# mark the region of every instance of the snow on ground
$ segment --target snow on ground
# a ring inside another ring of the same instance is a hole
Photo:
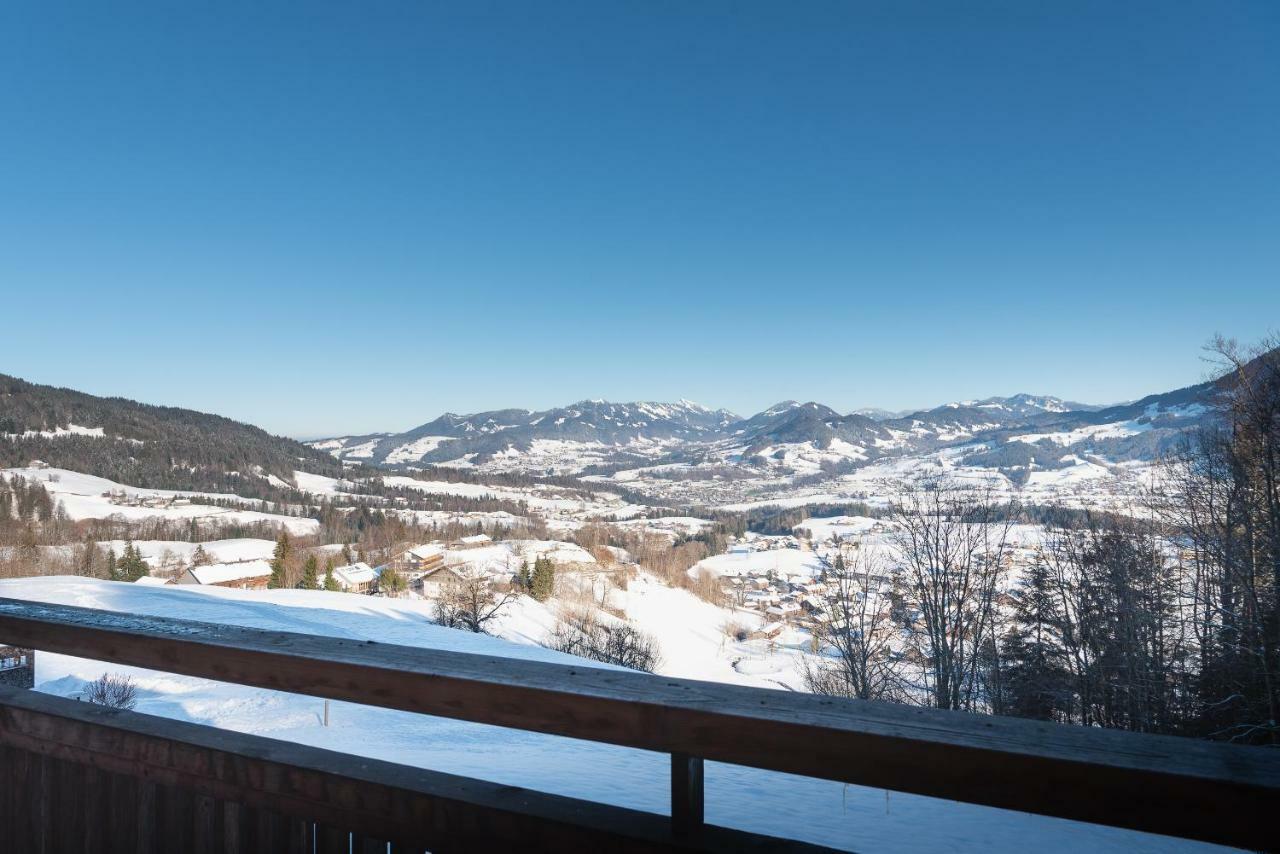
[[[469,566],[479,568],[507,567],[514,571],[527,561],[531,566],[538,557],[548,557],[559,567],[567,565],[593,565],[597,562],[586,550],[574,543],[554,540],[505,540],[491,545],[471,548],[445,549],[444,563],[451,566]]]
[[[144,560],[155,567],[171,563],[189,564],[200,546],[215,562],[226,563],[268,559],[272,557],[276,543],[271,540],[248,538],[235,538],[198,543],[181,541],[134,541],[133,545],[139,550]],[[122,540],[100,542],[101,547],[113,549],[119,556],[127,543]]]
[[[461,496],[471,498],[488,498],[519,502],[525,502],[530,508],[542,510],[566,512],[586,510],[587,503],[576,499],[548,498],[537,495],[534,490],[522,491],[515,489],[468,483],[453,483],[441,481],[427,481],[405,476],[382,476],[382,482],[389,487],[413,490],[428,494]]]
[[[1122,421],[1081,427],[1074,430],[1048,433],[1019,435],[1010,437],[1009,441],[1032,443],[1047,440],[1059,445],[1068,446],[1089,439],[1122,438],[1135,435],[1152,429],[1153,424],[1137,421]]]
[[[118,518],[133,521],[160,517],[169,520],[194,520],[228,524],[248,524],[263,522],[284,527],[292,534],[305,535],[313,533],[320,527],[315,519],[292,517],[253,510],[235,509],[194,503],[201,498],[214,498],[248,503],[236,495],[141,488],[121,484],[108,479],[57,468],[9,468],[2,471],[9,476],[18,475],[28,480],[41,482],[56,503],[60,503],[72,520]],[[193,503],[166,504],[167,500],[193,498]],[[108,494],[121,497],[125,503],[119,503]],[[154,506],[145,506],[142,501],[154,502]]]
[[[352,486],[351,482],[329,477],[300,471],[295,471],[293,476],[299,490],[320,496],[330,496],[340,494],[344,488]]]
[[[885,523],[881,520],[863,516],[836,516],[832,517],[812,517],[796,526],[796,531],[805,531],[813,542],[826,542],[833,538],[838,539],[861,536],[883,527]]]
[[[336,702],[331,705],[331,727],[322,726],[323,702],[317,699],[45,653],[37,655],[37,689],[71,697],[104,671],[130,673],[137,679],[140,697],[138,711],[391,761],[660,813],[667,810],[669,758],[662,754]],[[1096,852],[1208,851],[1211,847],[1185,841],[708,762],[706,811],[709,822],[862,851],[1025,851],[1030,844],[1044,854],[1085,850]],[[210,588],[153,587],[66,577],[0,580],[0,596],[270,629],[498,655],[525,660],[585,663],[545,649],[431,625],[424,604],[320,591],[239,591]],[[671,604],[655,599],[652,607],[667,608]],[[643,587],[638,599],[656,592]]]
[[[693,536],[715,525],[710,520],[687,516],[667,516],[669,517],[627,519],[614,523],[619,527],[628,530],[637,530],[660,533],[673,537],[684,536]]]
[[[774,571],[777,576],[783,578],[794,575],[810,578],[817,576],[822,571],[822,563],[814,552],[797,549],[782,548],[757,551],[735,552],[706,558],[696,564],[688,572],[693,577],[708,575],[719,577],[730,577]]]
[[[770,688],[800,689],[802,682],[797,649],[772,649],[768,641],[737,642],[726,631],[727,624],[755,630],[762,623],[759,614],[716,606],[697,597],[688,591],[671,587],[646,572],[640,572],[625,591],[615,591],[609,603],[618,605],[631,623],[656,638],[662,653],[662,662],[658,672],[664,675]],[[797,632],[794,640],[804,643],[809,635]]]
[[[39,437],[48,438],[58,438],[68,436],[79,436],[101,438],[105,438],[104,427],[86,427],[70,423],[65,427],[58,426],[51,430],[38,431],[34,430],[27,430],[20,434],[0,434],[0,436],[27,438]]]
[[[386,455],[384,462],[389,465],[394,465],[400,463],[418,462],[425,455],[434,451],[441,445],[448,442],[455,441],[455,437],[441,436],[425,436],[399,446]]]
[[[482,512],[470,511],[466,512],[435,510],[421,510],[391,509],[384,512],[392,514],[405,521],[428,527],[435,526],[442,527],[452,524],[473,527],[478,523],[488,529],[499,527],[508,529],[530,524],[530,518],[523,516],[519,516],[503,511]]]

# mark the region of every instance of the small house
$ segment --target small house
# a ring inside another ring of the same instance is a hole
[[[190,567],[176,580],[179,585],[199,585],[258,590],[267,588],[272,572],[270,563],[265,560],[252,560],[233,563],[217,563]]]
[[[377,575],[372,567],[362,561],[353,564],[335,568],[331,572],[331,577],[341,591],[355,593],[367,593],[372,591]]]
[[[438,598],[445,586],[460,578],[459,574],[451,567],[441,565],[431,570],[414,581],[412,585],[415,591],[427,598]]]

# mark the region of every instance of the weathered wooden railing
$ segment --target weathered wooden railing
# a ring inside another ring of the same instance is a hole
[[[839,699],[599,669],[234,627],[0,599],[0,640],[42,650],[277,690],[669,753],[672,757],[672,817],[668,817],[535,792],[18,690],[0,688],[0,838],[31,851],[129,850],[134,851],[378,850],[557,850],[814,850],[812,846],[703,824],[702,763],[706,759],[1028,812],[1261,849],[1280,844],[1280,751]]]

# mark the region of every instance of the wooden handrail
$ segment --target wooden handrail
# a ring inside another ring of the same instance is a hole
[[[0,638],[37,649],[254,686],[786,772],[1076,820],[1256,848],[1275,845],[1270,819],[1280,805],[1280,753],[1266,749],[745,687],[584,666],[556,664],[136,615],[0,598]],[[699,792],[687,802],[691,811],[701,801]]]
[[[19,689],[0,687],[0,760],[7,749],[89,770],[98,796],[114,787],[103,776],[145,781],[145,785],[188,793],[187,802],[207,800],[209,814],[203,827],[193,814],[176,821],[155,851],[212,850],[218,827],[250,810],[334,828],[366,838],[394,842],[398,850],[467,851],[518,850],[529,852],[593,851],[656,852],[675,850],[714,852],[789,852],[815,854],[833,849],[726,828],[704,826],[694,835],[677,834],[664,816],[387,762],[149,715],[116,710]],[[144,850],[115,839],[105,845],[108,805],[100,801],[98,810],[86,810],[84,797],[42,806],[41,826],[14,840],[15,822],[3,812],[6,797],[28,797],[58,780],[51,768],[15,779],[11,769],[0,767],[0,830],[8,844],[19,846],[31,839],[45,838],[45,851]],[[275,847],[263,841],[244,840],[237,846],[221,846],[218,850],[267,851]],[[163,816],[151,815],[133,833],[161,824]],[[385,843],[370,848],[385,852]]]

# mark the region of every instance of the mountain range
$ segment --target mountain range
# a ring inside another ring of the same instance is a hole
[[[465,415],[447,414],[406,432],[339,437],[308,443],[345,461],[394,468],[415,468],[436,465],[537,470],[550,460],[578,460],[579,466],[672,463],[711,459],[726,463],[762,463],[804,449],[856,463],[983,441],[972,451],[990,455],[996,466],[1051,466],[1075,452],[1089,452],[1116,461],[1151,458],[1209,415],[1216,384],[1209,382],[1105,408],[1041,395],[1022,394],[953,403],[910,413],[856,411],[844,414],[818,402],[784,401],[745,419],[726,410],[714,410],[683,399],[676,403],[584,401],[543,411],[507,409]],[[578,456],[566,452],[577,446]]]
[[[957,402],[909,413],[841,412],[818,402],[784,401],[748,417],[682,400],[673,403],[585,401],[545,410],[503,409],[464,415],[447,413],[406,432],[337,437],[302,443],[215,415],[38,385],[0,374],[0,466],[23,466],[34,460],[139,486],[207,490],[263,497],[293,482],[294,470],[334,476],[356,464],[400,471],[445,466],[492,472],[592,476],[642,469],[648,478],[793,480],[800,476],[829,477],[892,458],[947,459],[958,465],[1001,472],[1017,485],[1035,470],[1060,470],[1083,464],[1111,466],[1130,461],[1149,461],[1213,418],[1216,395],[1228,380],[1211,381],[1117,405],[1102,407],[1028,393]]]

